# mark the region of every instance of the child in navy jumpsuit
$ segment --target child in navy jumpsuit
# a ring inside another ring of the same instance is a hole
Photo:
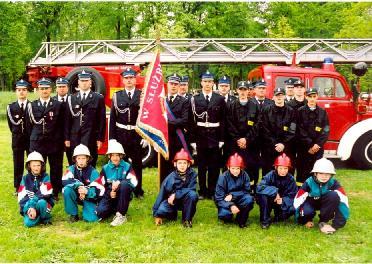
[[[216,188],[215,197],[215,202],[218,209],[218,218],[225,222],[230,222],[233,220],[233,216],[236,215],[236,221],[240,228],[244,228],[248,219],[249,213],[252,209],[254,204],[254,200],[250,194],[250,179],[248,173],[243,170],[244,166],[243,158],[236,153],[229,157],[227,164],[228,170],[219,176]]]
[[[289,169],[291,166],[291,159],[284,153],[277,157],[274,163],[275,169],[266,174],[258,185],[256,193],[257,193],[258,202],[260,209],[260,220],[262,229],[267,229],[271,223],[270,215],[273,208],[274,210],[274,221],[277,222],[287,219],[294,214],[293,202],[297,191],[297,186],[294,177],[289,173]]]
[[[175,170],[168,175],[164,180],[161,185],[160,191],[158,195],[155,203],[153,206],[153,215],[155,218],[155,225],[161,225],[164,218],[171,220],[176,220],[178,210],[182,210],[182,223],[185,228],[192,228],[192,220],[196,211],[196,205],[198,201],[198,196],[196,192],[197,176],[196,172],[190,167],[192,160],[189,154],[182,148],[175,156],[173,161],[174,161]]]

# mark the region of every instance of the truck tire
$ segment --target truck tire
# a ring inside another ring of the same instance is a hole
[[[361,136],[356,142],[353,148],[353,152],[352,159],[359,169],[372,169],[372,132],[370,131]]]
[[[104,96],[106,93],[106,88],[105,81],[101,74],[96,69],[89,67],[79,67],[75,68],[66,75],[66,78],[69,79],[70,83],[70,93],[72,94],[76,92],[76,88],[78,87],[78,73],[79,73],[84,70],[84,71],[89,72],[92,74],[92,91],[98,92]]]
[[[154,165],[156,158],[157,155],[156,151],[152,148],[150,144],[149,145],[142,149],[142,156],[143,154],[142,161],[143,167],[151,167]]]

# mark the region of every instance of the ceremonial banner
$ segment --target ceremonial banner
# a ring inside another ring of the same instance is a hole
[[[157,51],[155,59],[151,64],[148,70],[144,87],[142,93],[143,96],[141,100],[140,111],[137,121],[136,127],[136,131],[153,146],[155,150],[161,154],[167,161],[169,157],[169,150],[167,116],[164,104],[165,95],[163,78],[160,60],[160,52]]]

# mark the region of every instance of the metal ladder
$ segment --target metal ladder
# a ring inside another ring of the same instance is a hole
[[[152,39],[110,40],[71,41],[53,42],[43,42],[41,47],[28,66],[88,65],[107,64],[146,64],[152,61],[156,48],[160,47],[162,64],[183,64],[188,63],[193,64],[216,63],[281,63],[292,64],[293,54],[296,54],[296,63],[322,63],[324,58],[331,57],[335,63],[347,64],[361,61],[372,63],[372,39],[276,39],[216,38],[184,39],[162,39],[158,40]]]

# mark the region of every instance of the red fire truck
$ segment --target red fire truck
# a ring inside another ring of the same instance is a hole
[[[285,66],[263,65],[251,71],[248,75],[248,79],[252,81],[258,78],[264,78],[269,86],[267,97],[271,97],[273,88],[283,85],[284,80],[290,77],[304,80],[307,87],[315,86],[320,88],[320,105],[327,110],[330,120],[330,137],[325,146],[325,154],[329,157],[340,158],[344,160],[352,159],[359,168],[372,168],[372,116],[370,94],[359,95],[358,87],[350,87],[344,77],[334,69],[333,62],[327,61],[319,68],[306,68],[294,66],[296,63],[319,64],[327,57],[332,57],[335,63],[354,63],[359,61],[372,62],[372,39],[366,39],[330,39],[326,40],[316,39],[164,39],[160,40],[117,40],[45,42],[29,64],[27,70],[28,79],[36,88],[36,81],[42,77],[48,77],[54,80],[60,76],[65,76],[70,79],[72,93],[77,86],[77,72],[84,70],[93,73],[93,85],[92,89],[105,95],[106,107],[110,107],[112,94],[122,88],[120,73],[128,66],[134,67],[138,73],[153,59],[153,50],[158,47],[162,49],[161,58],[162,64],[250,63],[259,64],[273,63],[283,65],[292,63],[292,66]],[[143,159],[144,166],[151,164],[155,153],[151,147],[147,147]],[[138,75],[137,80],[137,87],[142,88],[144,84],[144,76]],[[105,154],[108,140],[98,153]]]

